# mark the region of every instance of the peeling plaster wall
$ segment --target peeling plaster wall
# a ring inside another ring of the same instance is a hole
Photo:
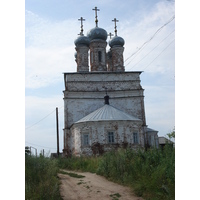
[[[103,153],[104,152],[121,147],[125,144],[131,148],[136,148],[140,146],[144,146],[144,136],[142,130],[142,122],[126,121],[99,121],[97,122],[89,122],[74,124],[72,127],[71,131],[72,145],[72,150],[71,148],[72,154],[73,154],[77,156],[83,155],[87,155],[100,154],[99,149],[97,148],[101,148]],[[108,132],[111,131],[114,133],[114,143],[109,145],[108,140]],[[89,133],[89,145],[85,146],[83,144],[83,135],[87,133],[88,135]],[[133,132],[137,132],[138,134],[138,144],[134,144],[133,139]],[[98,150],[97,152],[93,152],[95,151],[94,147]],[[98,142],[99,146],[95,146]]]
[[[140,76],[141,72],[85,72],[83,73],[65,73],[64,76],[65,85],[64,98],[64,148],[63,152],[68,152],[70,149],[72,152],[71,141],[71,134],[72,134],[69,130],[73,124],[82,118],[101,107],[104,105],[104,97],[106,93],[106,89],[110,99],[110,105],[111,105],[126,113],[136,117],[142,120],[145,127],[146,123],[144,104],[144,97],[143,93],[144,91],[140,83]],[[101,137],[91,140],[96,141],[101,140]],[[95,134],[95,130],[92,130],[95,137],[100,134]],[[122,133],[124,131],[122,127],[121,129]]]

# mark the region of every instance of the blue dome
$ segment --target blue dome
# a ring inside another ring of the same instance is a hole
[[[83,45],[89,46],[90,41],[88,37],[82,35],[78,37],[74,42],[74,43],[76,46]]]
[[[123,38],[118,36],[114,36],[109,42],[109,45],[111,48],[115,46],[122,46],[122,48],[125,43],[124,39]]]
[[[96,39],[100,39],[105,40],[107,39],[107,33],[104,29],[97,27],[94,28],[89,31],[88,31],[87,35],[90,40]]]

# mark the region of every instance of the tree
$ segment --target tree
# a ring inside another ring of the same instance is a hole
[[[175,139],[175,126],[172,131],[166,135],[168,136],[170,140],[173,139]]]

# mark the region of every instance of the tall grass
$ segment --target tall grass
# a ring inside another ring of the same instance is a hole
[[[69,158],[59,158],[58,160],[58,164],[59,168],[63,169],[65,168],[69,170],[85,171],[93,173],[96,173],[97,170],[101,159],[100,157],[75,157],[73,156]]]
[[[133,188],[135,193],[139,196],[143,196],[146,200],[151,199],[158,200],[162,199],[170,200],[175,199],[175,150],[169,146],[166,146],[163,151],[159,149],[149,149],[148,151],[144,151],[140,150],[137,152],[129,149],[125,150],[121,150],[116,152],[109,152],[104,155],[100,163],[98,168],[97,173],[106,177],[112,180],[129,186]]]
[[[126,185],[131,187],[137,195],[142,197],[147,200],[171,200],[175,199],[175,149],[167,145],[163,150],[159,149],[149,149],[148,151],[140,150],[137,151],[129,149],[121,149],[117,151],[106,152],[103,156],[99,157],[83,157],[60,158],[58,161],[58,166],[61,168],[66,168],[70,170],[75,170],[84,171],[95,172],[100,175],[104,176],[110,180]]]
[[[147,200],[171,200],[175,199],[175,149],[167,145],[163,150],[159,149],[149,149],[148,151],[140,150],[137,151],[129,149],[122,149],[105,153],[103,156],[97,157],[76,157],[52,159],[43,157],[35,158],[37,157],[26,156],[25,167],[26,171],[25,172],[25,187],[26,199],[43,199],[41,200],[61,199],[59,192],[59,181],[57,178],[58,169],[64,169],[82,171],[86,171],[99,174],[111,180],[131,187],[137,195],[142,197]]]
[[[57,177],[58,170],[59,170],[57,162],[57,160],[51,160],[50,158],[41,156],[39,157],[35,157],[26,155],[25,160],[25,199],[30,200],[59,200],[61,199],[59,191],[59,181]]]

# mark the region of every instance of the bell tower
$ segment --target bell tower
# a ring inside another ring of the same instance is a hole
[[[95,10],[95,19],[96,27],[90,30],[87,35],[90,40],[90,46],[89,44],[90,54],[90,61],[91,71],[107,71],[106,60],[106,51],[107,41],[106,43],[107,36],[107,32],[103,29],[98,27],[97,11],[101,11],[96,7],[92,10]]]
[[[125,71],[123,55],[124,50],[124,46],[123,48],[125,42],[123,38],[118,36],[117,35],[117,29],[116,22],[118,22],[118,21],[115,17],[114,20],[112,20],[115,24],[115,35],[109,42],[109,46],[111,47],[108,55],[110,60],[108,63],[108,71]]]
[[[89,71],[88,58],[89,44],[90,42],[88,37],[84,36],[83,31],[83,21],[85,21],[86,20],[81,17],[81,18],[77,20],[80,20],[81,22],[81,31],[79,35],[80,35],[74,42],[75,46],[76,54],[75,54],[77,66],[77,72],[87,72]]]

